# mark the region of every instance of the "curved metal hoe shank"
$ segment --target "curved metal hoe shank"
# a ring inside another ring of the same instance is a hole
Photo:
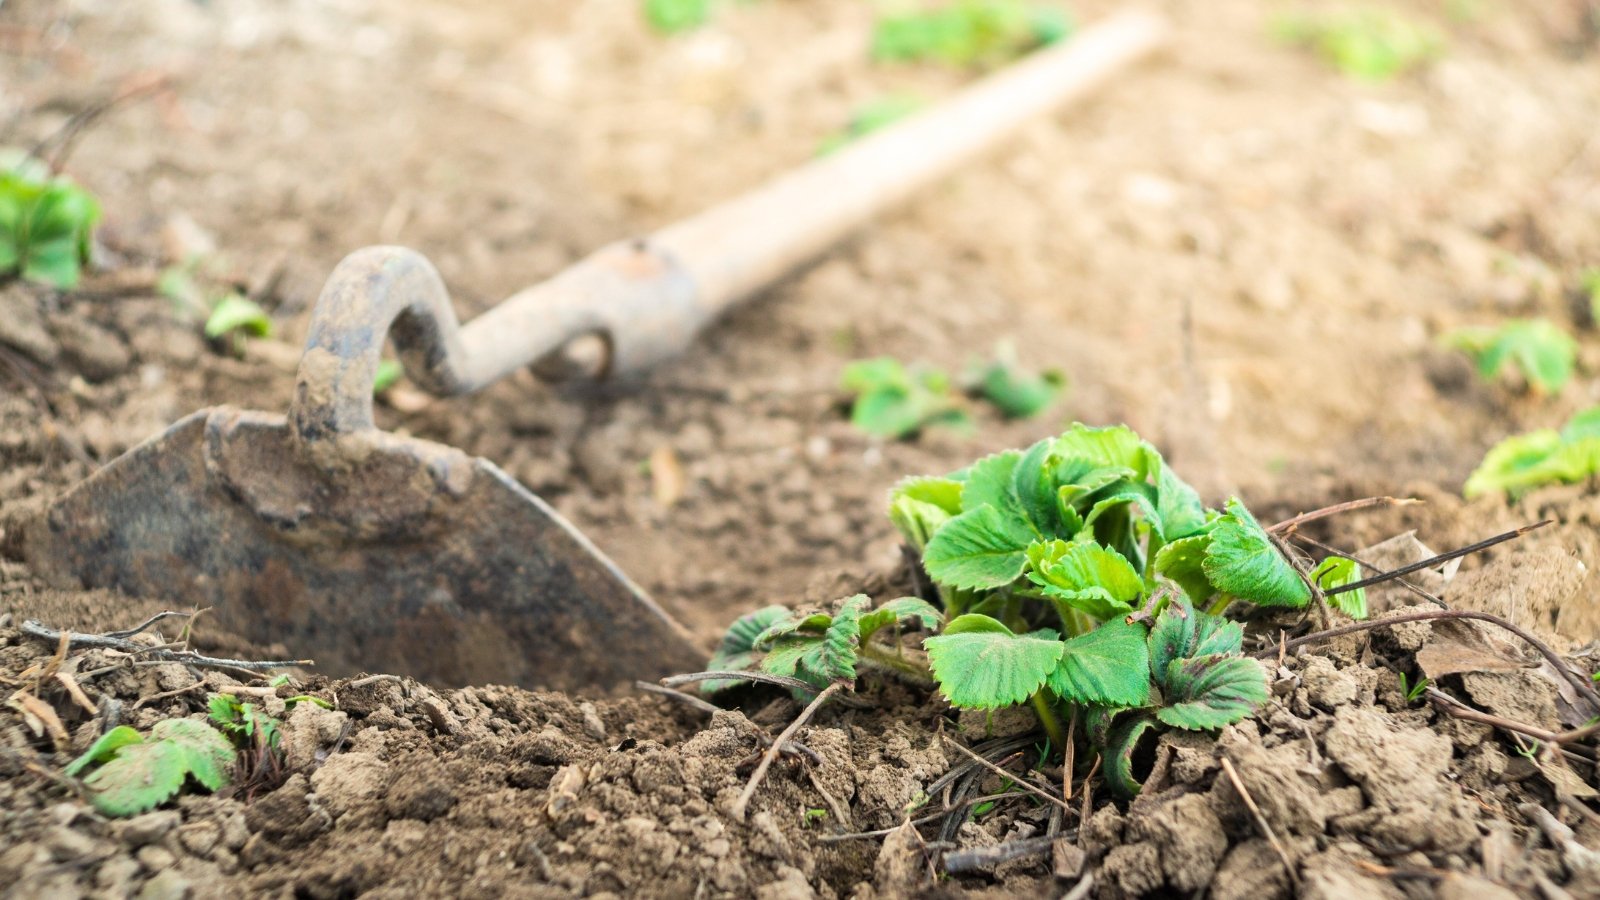
[[[24,550],[35,569],[56,583],[116,588],[131,595],[215,608],[220,624],[256,642],[281,643],[333,675],[365,670],[398,672],[441,685],[500,682],[561,689],[600,688],[698,667],[704,658],[688,635],[577,530],[493,463],[436,443],[384,433],[373,424],[372,387],[385,340],[392,341],[411,380],[439,395],[470,393],[589,334],[603,338],[607,357],[599,375],[641,370],[686,348],[704,323],[812,257],[879,211],[980,153],[1027,121],[1080,95],[1162,42],[1161,21],[1131,14],[1110,21],[987,79],[935,108],[644,240],[615,244],[460,327],[438,273],[421,255],[397,246],[358,250],[338,266],[317,302],[288,417],[217,406],[196,412],[104,467],[58,500],[24,535]]]

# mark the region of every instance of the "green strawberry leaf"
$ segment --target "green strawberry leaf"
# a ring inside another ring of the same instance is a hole
[[[1044,629],[1021,635],[1015,634],[997,619],[969,613],[946,624],[943,634],[923,641],[933,673],[946,699],[954,706],[962,708],[995,709],[1025,702],[1042,686],[1059,661],[1064,646],[1054,631]]]
[[[1127,623],[1121,619],[1112,619],[1091,632],[1066,640],[1059,664],[1049,675],[1048,684],[1057,696],[1070,702],[1130,707],[1144,705],[1149,699],[1149,660],[1145,629],[1140,625]]]
[[[1474,359],[1481,377],[1493,380],[1509,362],[1519,370],[1530,388],[1537,393],[1555,393],[1560,391],[1570,379],[1574,368],[1577,348],[1576,340],[1548,319],[1510,320],[1495,329],[1467,329],[1446,336],[1446,343],[1464,351]]]
[[[1122,425],[1097,428],[1075,423],[1069,430],[1057,439],[1055,450],[1063,462],[1084,472],[1107,468],[1128,470],[1131,480],[1145,482],[1160,464],[1158,454],[1132,430]],[[1058,477],[1058,481],[1067,482],[1077,480]]]
[[[1165,724],[1187,730],[1206,730],[1217,729],[1247,717],[1268,698],[1265,672],[1256,661],[1247,657],[1213,654],[1185,659],[1176,659],[1169,663],[1166,678],[1166,705],[1157,711],[1157,717]]]
[[[1257,521],[1237,499],[1230,499],[1227,505],[1228,513],[1214,523],[1203,566],[1207,579],[1220,592],[1262,606],[1302,607],[1310,601],[1311,593],[1297,571],[1277,549]]]
[[[1037,442],[1022,455],[1012,473],[1011,496],[1015,498],[1016,507],[1037,533],[1046,537],[1071,535],[1063,529],[1066,523],[1057,501],[1058,489],[1051,476],[1053,467],[1053,441],[1046,439]],[[1074,515],[1071,521],[1074,533],[1081,524]]]
[[[1144,584],[1137,571],[1121,554],[1090,541],[1068,542],[1057,540],[1031,544],[1027,550],[1029,580],[1040,586],[1046,596],[1086,613],[1099,621],[1128,615],[1144,590]]]
[[[234,332],[259,337],[271,336],[272,331],[271,320],[259,305],[238,293],[231,293],[217,300],[204,326],[205,337],[215,339]]]
[[[1197,492],[1169,469],[1163,461],[1158,478],[1158,499],[1156,520],[1161,523],[1163,539],[1170,542],[1205,532],[1209,521],[1206,510]]]
[[[1186,598],[1178,597],[1171,600],[1156,620],[1150,632],[1148,643],[1151,674],[1164,691],[1169,689],[1165,681],[1171,661],[1203,655],[1238,653],[1242,645],[1243,629],[1239,624],[1195,608]]]
[[[82,771],[92,765],[101,764],[114,757],[117,751],[123,747],[143,742],[143,737],[134,729],[126,725],[115,727],[99,737],[84,754],[77,758],[64,769],[63,774],[68,777],[75,777]]]
[[[753,649],[760,650],[766,648],[779,639],[802,631],[811,632],[815,637],[825,631],[832,623],[833,617],[826,613],[815,613],[807,614],[791,613],[787,617],[775,621],[753,639]]]
[[[963,513],[945,523],[927,544],[922,561],[930,577],[939,584],[957,588],[996,588],[1010,583],[1019,577],[1027,563],[1025,550],[1036,538],[1031,528],[1019,519],[1005,515],[992,506],[985,505]]]
[[[1600,438],[1600,406],[1592,406],[1573,415],[1563,427],[1561,431],[1561,437],[1564,442],[1571,443],[1594,438]],[[1600,278],[1600,269],[1595,277]]]
[[[1463,494],[1469,499],[1493,491],[1504,491],[1514,497],[1545,484],[1580,482],[1600,472],[1600,438],[1588,436],[1589,418],[1582,413],[1568,428],[1574,436],[1570,439],[1548,428],[1506,438],[1490,450],[1464,485]]]
[[[937,608],[920,598],[907,596],[888,601],[873,610],[862,615],[860,621],[860,638],[862,642],[869,640],[876,632],[895,623],[908,620],[931,632],[937,629],[944,616]]]
[[[191,777],[208,790],[215,792],[229,782],[229,771],[235,761],[235,751],[226,736],[204,722],[188,719],[171,719],[159,722],[151,729],[150,740],[170,742],[179,749],[181,764]],[[262,715],[258,717],[257,728],[266,717]],[[274,745],[277,741],[269,739],[269,745]],[[275,723],[272,733],[276,732]]]
[[[964,488],[964,483],[948,477],[928,476],[914,476],[902,480],[893,487],[891,494],[892,498],[906,498],[933,505],[953,517],[962,511],[962,495]]]
[[[1209,532],[1197,535],[1180,538],[1164,545],[1157,553],[1154,564],[1156,572],[1176,584],[1190,600],[1196,603],[1205,603],[1215,591],[1204,571],[1204,563],[1211,540]]]
[[[832,681],[854,681],[856,674],[855,666],[861,640],[860,619],[872,601],[864,594],[857,594],[843,601],[825,632],[818,654],[818,671]]]
[[[997,360],[977,370],[973,375],[977,390],[1006,416],[1021,419],[1032,418],[1047,409],[1057,398],[1066,384],[1065,374],[1055,369],[1048,369],[1038,374],[1027,373],[1004,361]]]
[[[1309,578],[1324,592],[1362,580],[1363,576],[1361,568],[1354,560],[1337,556],[1329,556],[1313,570]],[[1368,614],[1366,591],[1362,588],[1329,596],[1328,600],[1337,608],[1354,619],[1365,619]]]
[[[1015,449],[980,458],[967,469],[961,499],[963,512],[970,512],[986,505],[991,506],[1000,512],[1016,512],[1019,506],[1018,496],[1014,486],[1014,476],[1023,454]]]
[[[84,779],[92,804],[103,814],[113,817],[125,817],[139,814],[159,806],[179,791],[187,775],[185,764],[187,752],[168,740],[127,745],[120,749],[115,756]]]
[[[762,670],[772,674],[799,678],[820,689],[827,687],[831,680],[821,660],[824,638],[818,635],[801,635],[783,638],[770,649],[762,659],[760,665]]]
[[[717,649],[707,664],[707,671],[740,671],[752,668],[757,658],[755,639],[771,626],[790,616],[790,611],[783,606],[771,605],[740,617],[729,627]],[[745,683],[742,679],[715,679],[700,683],[700,690],[704,693],[711,694]]]

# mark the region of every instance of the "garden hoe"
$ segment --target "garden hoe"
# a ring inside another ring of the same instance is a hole
[[[440,277],[423,256],[398,246],[361,249],[340,262],[317,301],[288,416],[220,407],[200,410],[123,455],[65,494],[24,532],[24,552],[35,569],[56,584],[114,588],[127,594],[213,609],[219,624],[259,643],[281,643],[333,675],[363,670],[401,673],[443,686],[495,682],[556,689],[608,689],[628,680],[699,668],[704,656],[689,635],[568,522],[494,464],[443,445],[378,431],[373,420],[373,381],[386,340],[392,342],[411,381],[437,396],[473,392],[586,336],[606,349],[597,377],[638,371],[684,350],[707,322],[819,253],[875,214],[974,157],[1025,123],[1090,90],[1161,43],[1165,25],[1145,14],[1124,14],[987,78],[947,102],[801,167],[754,191],[645,238],[610,245],[546,282],[525,290],[460,326]]]

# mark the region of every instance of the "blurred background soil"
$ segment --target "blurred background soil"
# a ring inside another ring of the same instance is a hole
[[[882,507],[886,488],[904,474],[950,470],[981,454],[1057,432],[1065,421],[1126,422],[1154,441],[1209,500],[1237,490],[1253,504],[1288,508],[1433,484],[1445,503],[1488,446],[1515,430],[1556,423],[1599,397],[1600,344],[1574,286],[1575,271],[1600,259],[1600,78],[1581,4],[1393,4],[1445,33],[1449,51],[1421,72],[1376,85],[1352,80],[1269,35],[1272,16],[1294,5],[1221,0],[1157,4],[1177,23],[1174,47],[1077,108],[1031,128],[996,156],[938,187],[718,324],[683,358],[634,383],[547,385],[525,372],[475,396],[431,401],[402,385],[380,408],[381,424],[487,456],[553,503],[671,610],[708,638],[739,611],[799,596],[819,572],[885,570],[900,558]],[[0,372],[0,507],[14,519],[184,413],[209,404],[285,409],[308,308],[341,255],[373,242],[411,245],[437,263],[466,318],[604,244],[695,213],[812,157],[864,102],[891,92],[938,100],[972,76],[933,67],[871,64],[867,49],[875,7],[859,0],[782,0],[722,6],[708,28],[668,39],[650,31],[630,1],[445,3],[27,0],[0,9],[0,143],[27,146],[120,90],[166,76],[167,87],[115,108],[82,132],[67,169],[103,199],[102,271],[64,296],[11,284],[0,298],[18,364]],[[980,409],[974,433],[932,430],[910,443],[883,443],[855,433],[842,414],[837,375],[847,360],[884,354],[958,369],[1009,341],[1028,365],[1062,367],[1071,387],[1044,417],[1013,423]],[[1451,328],[1537,314],[1583,330],[1583,376],[1559,398],[1533,399],[1482,381],[1437,339]],[[203,253],[270,310],[279,333],[235,358],[208,345],[153,287],[158,269]],[[1071,11],[1088,22],[1121,4],[1084,1]],[[676,462],[682,489],[657,490]]]

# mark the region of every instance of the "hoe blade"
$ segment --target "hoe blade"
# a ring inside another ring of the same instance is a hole
[[[378,433],[378,450],[334,479],[301,462],[283,417],[219,407],[196,412],[109,464],[57,501],[25,535],[25,552],[36,570],[57,584],[109,588],[182,606],[213,607],[220,624],[257,643],[281,643],[293,654],[314,657],[320,671],[334,675],[376,670],[404,674],[442,686],[499,683],[563,690],[612,688],[624,682],[698,668],[704,658],[684,631],[557,512],[494,465],[437,444]]]

